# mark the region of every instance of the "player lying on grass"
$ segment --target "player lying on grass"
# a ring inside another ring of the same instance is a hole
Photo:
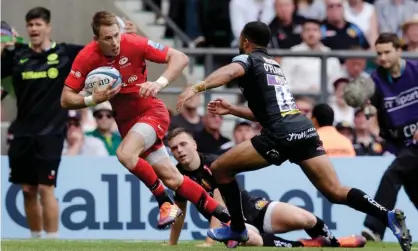
[[[264,198],[252,196],[246,191],[242,189],[241,194],[242,208],[249,234],[249,241],[244,244],[250,246],[304,247],[321,247],[325,246],[360,247],[364,246],[366,241],[363,236],[356,236],[337,239],[333,236],[322,220],[305,210],[287,203],[268,200]],[[209,168],[212,163],[219,156],[211,154],[204,154],[197,152],[197,146],[191,134],[187,132],[184,128],[178,128],[171,131],[168,136],[168,144],[175,158],[178,162],[177,167],[181,173],[193,179],[218,201],[223,204],[223,201],[218,190]],[[297,241],[289,241],[276,236],[273,234],[286,232],[303,229],[312,239],[301,239]],[[169,245],[176,245],[184,222],[184,215],[172,226],[170,236]],[[175,202],[184,213],[186,212],[187,201],[176,193]],[[203,212],[201,212],[210,222],[211,227],[216,227],[220,225],[218,220]],[[206,243],[211,244],[212,240],[207,239]]]

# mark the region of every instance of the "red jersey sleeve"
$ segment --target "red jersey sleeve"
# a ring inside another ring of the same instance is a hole
[[[135,38],[135,43],[138,47],[138,49],[142,50],[142,54],[144,59],[157,63],[166,63],[167,56],[169,48],[168,46],[165,46],[161,44],[140,36],[136,35]]]
[[[84,88],[85,80],[87,76],[90,71],[90,67],[89,61],[91,60],[92,52],[86,48],[83,48],[76,57],[72,65],[72,67],[70,73],[67,77],[64,84],[78,92],[82,91]]]

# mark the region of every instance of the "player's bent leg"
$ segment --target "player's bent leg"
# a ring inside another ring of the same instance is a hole
[[[155,151],[151,152],[145,159],[154,169],[159,179],[163,182],[165,186],[174,191],[176,191],[180,187],[183,182],[183,176],[178,170],[172,162],[169,156],[165,147],[162,144],[161,147]]]
[[[390,211],[381,205],[359,189],[353,188],[343,187],[340,183],[333,167],[330,161],[326,155],[322,155],[316,157],[301,161],[300,165],[307,176],[317,189],[323,193],[330,202],[349,205],[352,208],[372,216],[380,220],[392,230],[404,251],[410,251],[412,243],[410,232],[406,226],[405,217],[402,211],[397,209]]]
[[[287,203],[279,202],[275,201],[270,203],[266,211],[264,219],[264,231],[267,233],[285,233],[291,231],[305,229],[309,229],[315,226],[317,221],[315,216],[311,213],[303,209]]]
[[[216,229],[211,229],[207,232],[209,237],[215,240],[222,241],[233,240],[241,242],[245,242],[248,240],[248,236],[243,217],[241,207],[241,199],[239,187],[234,177],[238,172],[245,171],[256,170],[264,167],[269,164],[257,151],[253,146],[251,141],[245,141],[231,149],[217,159],[211,166],[213,176],[218,184],[218,188],[225,200],[225,203],[231,216],[231,223],[230,227],[224,227]]]
[[[41,206],[38,199],[38,186],[28,185],[22,185],[22,189],[24,200],[24,208],[29,228],[31,232],[31,238],[41,238],[42,234],[42,221]]]
[[[315,216],[311,213],[303,209],[290,204],[276,201],[272,201],[267,208],[264,217],[263,228],[264,232],[273,234],[278,233],[285,233],[291,231],[304,229],[312,239],[301,239],[300,242],[304,243],[304,246],[314,247],[333,246],[339,246],[336,238],[331,233],[323,221]]]
[[[181,174],[170,159],[165,147],[161,143],[161,147],[157,150],[149,154],[145,159],[152,165],[159,177],[167,187],[177,192],[176,193],[190,201],[200,210],[204,211],[206,214],[215,216],[217,218],[222,222],[226,222],[230,220],[230,217],[226,209],[217,202],[198,184],[186,176],[181,175]]]
[[[269,164],[257,151],[252,144],[251,141],[247,140],[239,144],[220,156],[212,163],[211,168],[214,177],[218,184],[223,184],[231,182],[236,174],[242,172],[246,171],[250,171],[260,169],[265,167]]]
[[[120,162],[130,171],[135,169],[138,161],[138,156],[144,152],[146,148],[145,141],[146,136],[147,140],[153,142],[148,144],[148,148],[152,146],[156,139],[155,133],[151,126],[151,131],[149,135],[144,136],[145,132],[138,132],[139,129],[145,124],[136,124],[127,134],[123,139],[116,152],[117,157]]]
[[[170,210],[173,208],[178,209],[167,194],[163,185],[160,181],[151,165],[144,159],[137,157],[149,148],[155,143],[157,137],[153,127],[145,123],[136,123],[131,129],[124,138],[117,150],[116,154],[119,160],[130,172],[141,180],[151,191],[156,198],[159,204],[160,212]],[[161,212],[158,227],[163,228],[173,223],[176,220],[171,217],[167,219],[161,220],[161,216],[166,214]]]
[[[263,246],[263,239],[261,235],[257,228],[251,225],[247,224],[245,224],[248,230],[248,232],[249,240],[246,242],[242,244],[245,246]]]
[[[38,188],[40,196],[40,200],[42,207],[43,228],[46,233],[46,238],[57,238],[59,221],[59,207],[58,202],[54,194],[55,189],[54,185],[43,185],[39,184]]]
[[[326,155],[322,155],[309,159],[299,162],[302,169],[307,176],[315,187],[326,196],[326,198],[332,203],[344,204],[347,199],[347,195],[351,188],[348,187],[343,187],[340,182],[334,168],[331,163],[329,159]]]

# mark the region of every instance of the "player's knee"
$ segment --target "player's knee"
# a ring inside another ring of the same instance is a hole
[[[24,198],[24,200],[28,201],[32,200],[36,200],[38,195],[38,186],[22,185],[22,190]]]
[[[41,199],[46,199],[52,197],[54,197],[54,186],[48,185],[39,185],[38,189]]]
[[[127,168],[127,169],[132,170],[135,168],[137,160],[137,156],[134,155],[130,153],[122,146],[121,146],[117,148],[116,155],[120,163]]]
[[[317,222],[317,218],[311,213],[307,211],[306,210],[306,215],[305,213],[303,220],[304,224],[305,228],[304,226],[305,229],[314,227],[315,226]]]
[[[229,182],[234,176],[235,175],[231,172],[222,168],[221,167],[218,161],[214,161],[210,167],[210,168],[212,172],[212,175],[217,182],[221,182],[221,183],[225,182]]]
[[[346,202],[348,193],[347,189],[341,186],[339,187],[333,188],[328,190],[327,193],[324,194],[329,201],[334,204],[343,204]]]
[[[171,175],[163,175],[165,176],[160,178],[160,179],[166,187],[174,191],[178,189],[179,189],[183,182],[184,177],[178,172],[171,172]]]

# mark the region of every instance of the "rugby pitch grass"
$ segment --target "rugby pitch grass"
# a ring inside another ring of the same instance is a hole
[[[9,240],[1,239],[1,250],[4,251],[183,251],[206,250],[210,251],[231,250],[220,244],[217,244],[209,248],[201,247],[194,246],[203,242],[200,241],[185,241],[181,242],[176,246],[166,246],[163,242],[139,241],[127,241],[97,240],[92,241],[76,240]],[[401,249],[397,243],[374,243],[370,242],[363,248],[356,249],[336,248],[283,248],[249,247],[240,247],[234,250],[253,251],[269,251],[273,250],[306,251],[380,251],[400,251]],[[418,251],[418,243],[414,243],[411,251]]]

